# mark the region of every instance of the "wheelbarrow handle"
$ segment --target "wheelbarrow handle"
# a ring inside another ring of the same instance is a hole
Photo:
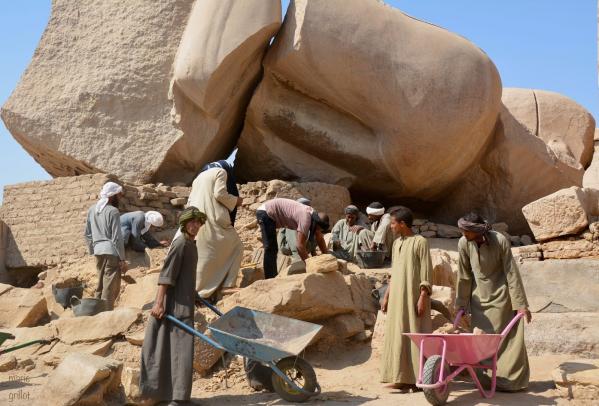
[[[198,301],[202,303],[216,314],[219,316],[222,316],[223,314],[219,309],[214,306],[206,300],[201,297],[197,291],[196,294],[196,301]]]
[[[192,328],[178,319],[171,315],[168,314],[164,317],[188,333],[194,335],[198,337],[212,346],[223,351],[227,350],[221,345],[207,336]]]
[[[510,322],[504,329],[501,334],[503,340],[507,335],[508,335],[511,330],[520,320],[524,315],[524,314],[518,312]]]

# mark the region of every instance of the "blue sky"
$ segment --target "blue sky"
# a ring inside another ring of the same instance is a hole
[[[555,91],[570,97],[585,107],[599,120],[599,103],[597,81],[597,0],[387,0],[386,2],[419,19],[433,23],[466,37],[486,52],[498,67],[504,87],[524,87]],[[50,12],[50,0],[5,1],[0,7],[0,104],[4,103],[9,96],[29,62],[47,22]],[[49,175],[17,144],[2,124],[0,124],[0,189],[7,185],[26,181],[49,179]],[[287,7],[289,0],[283,0],[283,9]]]

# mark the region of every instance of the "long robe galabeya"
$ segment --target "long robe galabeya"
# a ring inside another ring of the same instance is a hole
[[[196,288],[202,298],[209,298],[221,287],[233,287],[238,276],[243,254],[243,245],[236,231],[231,223],[230,213],[236,206],[238,197],[227,193],[227,172],[221,168],[211,168],[199,174],[193,182],[188,204],[194,206],[207,215],[207,222],[200,230],[196,239],[198,251],[197,278]]]
[[[516,310],[529,307],[519,271],[511,252],[511,243],[502,235],[492,230],[485,234],[486,242],[479,247],[477,243],[462,237],[458,243],[459,261],[456,307],[470,309],[472,320],[472,328],[477,327],[487,333],[499,335],[515,315]],[[524,321],[521,320],[510,332],[499,350],[497,373],[497,389],[514,391],[524,389],[528,386],[529,376],[529,364],[524,339]]]
[[[142,397],[157,400],[189,400],[191,395],[193,371],[193,343],[194,337],[166,319],[158,320],[150,315],[142,348],[140,376],[140,389]],[[192,328],[194,320],[195,286],[197,254],[195,242],[182,236],[173,241],[172,245],[165,259],[165,263],[160,273],[158,284],[169,286],[166,293],[165,304],[165,312],[177,318]]]
[[[392,268],[386,319],[385,324],[384,343],[382,359],[381,381],[389,383],[415,384],[419,365],[419,349],[409,338],[401,333],[429,333],[433,330],[430,313],[430,300],[427,299],[424,314],[419,318],[417,314],[417,303],[420,296],[421,288],[425,288],[430,295],[432,291],[431,279],[432,275],[432,262],[428,242],[423,236],[409,236],[396,239],[392,249]]]

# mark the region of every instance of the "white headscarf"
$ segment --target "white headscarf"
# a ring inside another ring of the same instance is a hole
[[[142,235],[146,233],[150,228],[152,225],[157,227],[161,227],[163,225],[164,219],[163,221],[163,217],[160,212],[154,211],[149,211],[145,213],[145,222],[144,227],[141,231]]]
[[[379,216],[381,216],[385,214],[385,209],[384,207],[380,208],[375,208],[367,207],[366,209],[366,213],[370,215]]]
[[[100,198],[96,204],[96,213],[101,213],[104,208],[107,204],[110,197],[118,194],[122,192],[122,187],[114,182],[108,182],[104,184],[100,193]]]

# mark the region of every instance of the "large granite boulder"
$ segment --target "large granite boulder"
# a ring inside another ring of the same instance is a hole
[[[233,150],[243,123],[245,111],[262,71],[261,61],[270,41],[281,25],[281,0],[197,0],[192,10],[175,59],[173,80],[171,89],[174,102],[175,124],[184,133],[172,147],[170,153],[194,164],[190,167],[182,168],[178,161],[166,161],[163,168],[175,180],[191,180],[200,166],[207,162],[224,158]]]
[[[583,187],[590,188],[599,189],[599,128],[595,128],[594,139],[594,152],[590,166],[587,168],[583,177]]]
[[[239,143],[238,175],[246,180],[266,179],[313,180],[343,185],[363,193],[380,193],[389,198],[403,196],[431,199],[439,196],[474,164],[491,136],[500,107],[501,84],[497,70],[486,54],[464,38],[433,25],[415,19],[377,0],[306,0],[291,2],[282,28],[264,60],[264,77],[250,103]]]
[[[528,224],[520,211],[525,205],[558,190],[572,186],[581,186],[585,167],[589,165],[591,160],[595,121],[588,111],[570,99],[555,93],[529,89],[504,89],[502,99],[503,104],[493,140],[482,158],[455,187],[438,208],[433,218],[439,221],[455,222],[463,213],[473,210],[479,211],[492,222],[501,221],[509,224],[511,232],[521,234],[529,233]]]
[[[279,0],[249,0],[245,1],[203,0],[194,2],[186,0],[166,0],[161,2],[108,0],[103,2],[55,0],[48,25],[29,66],[17,87],[2,109],[2,118],[15,139],[53,176],[67,176],[85,173],[107,172],[133,183],[190,181],[202,165],[211,160],[224,158],[233,148],[240,131],[247,104],[260,74],[263,52],[280,25],[281,9]]]

